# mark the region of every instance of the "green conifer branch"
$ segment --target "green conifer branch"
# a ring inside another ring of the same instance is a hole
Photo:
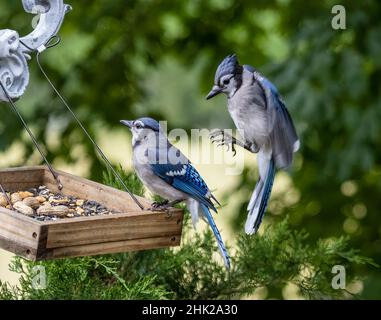
[[[11,286],[4,282],[0,282],[0,299],[186,299],[229,299],[249,297],[260,287],[266,287],[271,297],[279,297],[283,288],[290,283],[298,287],[300,296],[309,299],[354,298],[345,290],[332,288],[332,266],[341,265],[346,269],[346,283],[348,284],[358,278],[351,271],[354,264],[363,264],[376,266],[371,259],[361,256],[357,250],[349,247],[349,238],[345,237],[321,239],[312,245],[308,240],[308,232],[301,230],[294,230],[287,219],[268,227],[262,235],[248,236],[242,233],[237,236],[236,246],[229,249],[232,254],[232,270],[227,273],[222,263],[212,234],[209,230],[189,236],[191,223],[187,214],[181,248],[152,250],[95,257],[86,257],[37,263],[45,267],[48,278],[47,288],[43,290],[35,290],[32,286],[34,263],[16,257],[10,265],[11,270],[20,274],[20,282],[18,286]],[[119,166],[118,171],[135,194],[143,195],[144,188],[135,174],[124,172]],[[109,172],[104,174],[104,183],[118,188],[122,188]]]

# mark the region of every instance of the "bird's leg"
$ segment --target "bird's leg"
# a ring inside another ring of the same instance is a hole
[[[253,153],[257,153],[259,152],[259,148],[255,142],[251,142],[253,143],[246,143],[244,147],[247,150]]]
[[[234,154],[232,155],[235,156],[236,154],[235,145],[237,145],[253,153],[258,153],[259,149],[255,143],[247,143],[249,142],[244,143],[227,133],[224,130],[218,129],[211,131],[210,138],[212,142],[213,143],[217,142],[218,144],[217,146],[227,145],[229,151],[229,146],[231,146],[231,149]],[[222,137],[218,138],[216,138],[220,136]]]
[[[167,200],[165,200],[161,202],[154,202],[151,204],[151,208],[152,210],[156,210],[158,208],[168,204],[170,202]]]
[[[186,200],[184,199],[180,199],[173,201],[167,204],[166,206],[169,207],[173,207],[173,206],[182,202]]]
[[[184,199],[180,199],[170,202],[167,200],[160,203],[156,202],[154,202],[151,206],[151,210],[154,211],[164,211],[171,207],[172,207],[177,204],[182,202],[186,200]]]

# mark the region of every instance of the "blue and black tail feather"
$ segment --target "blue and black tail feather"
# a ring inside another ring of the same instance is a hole
[[[261,203],[258,217],[254,226],[255,232],[258,230],[268,205],[269,200],[272,189],[275,176],[275,160],[271,159],[268,172],[268,175],[266,179],[265,188],[263,192],[263,195]]]
[[[220,233],[215,223],[211,213],[208,207],[202,203],[200,204],[203,210],[205,216],[213,232],[218,244],[218,246],[220,250],[224,260],[225,265],[228,270],[230,270],[230,258],[224,244]]]
[[[248,208],[248,215],[245,227],[246,234],[254,234],[258,231],[267,207],[272,189],[273,184],[275,176],[276,167],[275,166],[275,162],[272,157],[269,162],[267,173],[264,181],[260,180],[258,181],[253,193],[253,195]]]

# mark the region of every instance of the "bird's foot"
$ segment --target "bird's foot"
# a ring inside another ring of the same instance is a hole
[[[175,205],[176,205],[186,200],[187,199],[180,199],[170,202],[168,200],[161,202],[156,202],[152,203],[151,208],[148,210],[157,211],[166,211]]]
[[[167,200],[160,202],[153,202],[151,205],[150,210],[153,211],[164,211],[168,209],[168,207],[169,201]]]
[[[237,144],[237,140],[229,134],[224,131],[225,130],[220,129],[216,129],[211,132],[210,137],[212,143],[217,143],[217,146],[227,146],[227,151],[229,151],[230,147],[232,152],[234,157],[236,155],[236,151],[235,146]]]

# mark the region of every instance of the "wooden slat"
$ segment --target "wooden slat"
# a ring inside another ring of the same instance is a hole
[[[40,247],[41,235],[41,223],[40,223],[22,215],[0,207],[0,248],[32,260],[36,259]]]
[[[41,226],[38,222],[33,220],[18,213],[16,213],[4,208],[0,208],[0,236],[4,238],[9,239],[10,241],[19,243],[21,245],[37,249],[38,245],[38,238]]]
[[[121,191],[114,188],[97,183],[90,180],[79,177],[57,170],[56,172],[58,175],[60,180],[64,187],[62,191],[63,194],[75,196],[84,199],[95,200],[101,203],[108,208],[120,212],[124,212],[140,210],[140,209],[131,198],[127,192]],[[56,182],[49,171],[45,169],[44,180],[44,184],[51,190],[55,192],[58,191]],[[150,205],[150,202],[143,198],[137,196],[140,202],[148,209]]]
[[[41,166],[34,167],[30,167],[12,168],[4,169],[0,171],[0,182],[6,190],[11,192],[23,190],[41,185],[42,183],[45,171],[45,167]]]
[[[147,248],[152,249],[162,248],[179,245],[181,240],[179,236],[170,236],[168,237],[162,237],[121,241],[112,242],[79,246],[74,246],[50,249],[49,249],[38,257],[38,260],[61,258],[67,257],[90,256],[103,254],[116,253],[131,251],[146,250]]]
[[[19,256],[21,256],[33,261],[37,261],[38,250],[34,248],[22,244],[17,241],[13,241],[7,238],[0,236],[0,248],[13,253]]]
[[[63,247],[77,245],[98,243],[115,241],[156,237],[167,236],[180,236],[182,228],[182,214],[181,210],[173,210],[170,214],[164,213],[143,212],[124,214],[115,214],[106,216],[75,218],[47,223],[48,232],[46,248],[50,248]]]

